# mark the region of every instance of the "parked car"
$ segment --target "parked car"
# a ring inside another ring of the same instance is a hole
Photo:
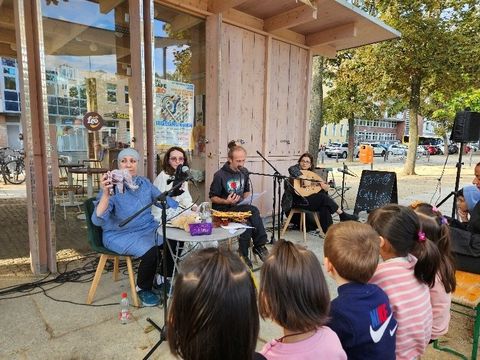
[[[391,155],[405,156],[407,152],[407,148],[405,145],[397,144],[392,144],[394,145],[390,145],[388,149],[388,154]]]
[[[327,157],[336,157],[343,158],[343,159],[347,158],[348,152],[348,143],[331,143],[326,149],[325,154],[326,152]]]
[[[381,145],[377,143],[363,143],[361,144],[355,148],[354,152],[354,156],[357,157],[359,157],[360,146],[363,145],[368,145],[372,146],[374,152],[374,156],[385,156],[387,150]]]
[[[443,155],[443,151],[439,146],[435,145],[426,145],[425,147],[427,151],[430,155]]]
[[[452,143],[448,145],[448,153],[451,154],[457,154],[459,150],[457,145],[454,143]]]

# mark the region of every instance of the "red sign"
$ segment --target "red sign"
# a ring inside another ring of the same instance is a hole
[[[101,129],[104,125],[104,121],[101,115],[96,112],[89,112],[84,115],[83,119],[83,123],[85,127],[89,130],[93,131],[97,131]]]

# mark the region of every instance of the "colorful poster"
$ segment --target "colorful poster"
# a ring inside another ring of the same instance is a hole
[[[155,143],[157,151],[165,150],[172,146],[179,146],[186,150],[192,150],[192,132],[194,120],[194,86],[193,84],[161,79],[156,79],[155,90],[155,105],[154,109],[155,139]]]

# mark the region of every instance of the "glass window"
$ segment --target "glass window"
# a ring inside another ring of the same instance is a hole
[[[115,84],[107,83],[107,101],[109,102],[113,102],[113,103],[117,102],[117,85]]]
[[[129,88],[128,86],[124,86],[124,101],[127,105],[129,102]]]
[[[4,85],[6,90],[17,90],[16,80],[14,77],[6,76],[5,75],[4,81]]]
[[[19,102],[5,101],[5,110],[9,111],[13,111],[16,112],[20,111],[20,109]]]
[[[97,143],[101,142],[97,136],[87,136],[88,132],[81,123],[82,116],[89,111],[96,111],[102,115],[106,121],[113,120],[104,114],[127,114],[127,119],[122,118],[114,123],[122,137],[117,140],[129,144],[129,138],[123,138],[130,108],[122,101],[118,102],[117,91],[128,85],[129,79],[126,69],[131,67],[129,1],[98,1],[70,0],[68,1],[41,1],[41,6],[45,56],[44,60],[46,73],[49,117],[52,124],[56,124],[58,129],[57,148],[59,152],[66,152],[75,161],[94,157]],[[70,124],[67,130],[65,124]]]
[[[5,100],[14,101],[19,101],[19,94],[16,92],[10,91],[6,91],[4,92]]]
[[[4,67],[3,70],[4,74],[9,75],[13,77],[17,76],[16,75],[16,69],[14,68],[8,67]]]

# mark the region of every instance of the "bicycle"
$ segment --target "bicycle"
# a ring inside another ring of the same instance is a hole
[[[0,170],[5,184],[9,183],[16,185],[22,184],[26,179],[26,175],[24,159],[24,153],[21,151],[13,150],[9,148],[3,148],[1,153],[0,160]],[[5,155],[9,150],[14,153],[18,153],[18,156],[12,155]]]

